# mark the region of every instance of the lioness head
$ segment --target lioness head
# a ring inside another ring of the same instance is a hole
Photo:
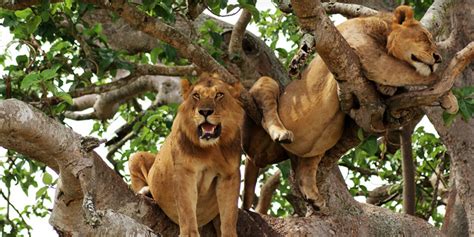
[[[185,127],[186,134],[191,141],[201,146],[208,146],[217,144],[230,142],[238,136],[240,136],[240,128],[242,124],[244,112],[237,98],[240,94],[241,89],[241,85],[229,85],[219,80],[217,75],[211,75],[204,73],[196,84],[188,88],[183,87],[184,102],[180,107],[180,113],[185,114],[185,124],[181,124]]]
[[[390,54],[397,58],[407,62],[415,68],[417,72],[424,76],[427,76],[434,72],[441,61],[441,57],[437,51],[437,47],[432,38],[432,36],[418,21],[414,19],[414,14],[412,8],[407,6],[399,6],[394,13],[392,25],[392,30],[388,37],[387,48]]]

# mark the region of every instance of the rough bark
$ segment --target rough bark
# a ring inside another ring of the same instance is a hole
[[[454,122],[450,127],[446,126],[441,118],[441,110],[427,107],[426,111],[429,118],[435,127],[441,139],[448,149],[448,152],[451,158],[451,169],[455,169],[454,176],[457,193],[456,198],[451,198],[447,208],[452,207],[453,216],[448,219],[449,226],[443,229],[444,233],[459,233],[455,236],[474,236],[474,176],[471,174],[474,169],[474,119],[467,122],[458,118]],[[474,40],[474,23],[470,14],[458,9],[472,9],[474,2],[473,0],[450,1],[448,0],[438,0],[433,3],[433,7],[420,22],[434,28],[439,27],[439,24],[434,24],[428,23],[433,19],[438,19],[432,15],[438,12],[447,12],[450,24],[444,25],[442,28],[450,33],[455,40],[441,50],[444,58],[457,52]],[[454,83],[454,87],[462,87],[474,84],[474,66],[471,64]],[[460,228],[458,224],[463,222],[467,224],[468,228]],[[440,21],[443,19],[442,14]]]

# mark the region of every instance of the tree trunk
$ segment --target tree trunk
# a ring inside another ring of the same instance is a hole
[[[450,127],[446,127],[442,119],[442,111],[439,109],[427,109],[427,115],[439,134],[441,139],[446,146],[451,159],[451,165],[455,181],[457,194],[453,208],[454,216],[450,223],[456,220],[461,223],[464,222],[468,224],[468,229],[463,230],[465,235],[474,236],[474,175],[471,174],[474,169],[474,120],[472,119],[468,122],[457,118]],[[470,42],[474,41],[474,21],[472,21],[472,8],[474,5],[474,0],[462,0],[460,1],[435,1],[446,4],[441,6],[449,6],[450,10],[450,17],[451,26],[444,27],[446,32],[452,32],[442,50],[443,58],[448,58],[456,52],[464,47]],[[474,84],[474,65],[469,66],[455,83],[455,87],[462,87]],[[459,233],[463,229],[458,229],[459,225],[451,224],[449,227],[444,229],[445,233],[451,233],[455,232]],[[425,18],[421,21],[424,23],[432,19]],[[459,9],[468,9],[467,13]],[[459,210],[461,204],[464,210]]]

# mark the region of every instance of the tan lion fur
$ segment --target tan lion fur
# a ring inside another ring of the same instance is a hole
[[[188,89],[185,84],[183,89],[184,101],[179,108],[170,133],[156,156],[150,153],[141,152],[132,156],[129,163],[133,191],[138,192],[149,189],[153,198],[172,221],[180,225],[180,236],[199,236],[198,227],[208,223],[220,214],[220,231],[223,236],[236,236],[237,208],[240,180],[241,130],[244,114],[241,104],[236,98],[240,93],[240,86],[231,86],[205,73],[196,84]],[[197,131],[205,121],[215,125],[221,124],[221,132],[219,138],[207,140],[200,138]],[[202,110],[213,110],[212,114],[204,116]]]
[[[325,208],[325,199],[320,195],[316,182],[316,174],[318,166],[326,151],[335,145],[342,135],[345,115],[340,109],[337,93],[338,87],[336,80],[320,57],[316,56],[303,73],[300,80],[296,80],[287,85],[281,95],[278,84],[271,78],[263,77],[258,80],[251,89],[251,93],[263,114],[262,126],[275,142],[292,142],[281,145],[287,150],[298,157],[294,168],[297,182],[303,196],[316,208]],[[412,85],[425,85],[433,83],[433,77],[429,77],[441,60],[430,34],[420,23],[413,18],[413,10],[405,5],[397,8],[393,14],[386,13],[371,17],[357,18],[346,21],[337,27],[343,36],[360,57],[364,72],[367,78],[385,87],[396,87]],[[259,150],[262,145],[244,141],[244,148],[250,158],[246,163],[246,178],[244,192],[244,208],[248,209],[251,205],[258,167],[277,162],[285,158],[276,156],[265,157],[270,152]]]

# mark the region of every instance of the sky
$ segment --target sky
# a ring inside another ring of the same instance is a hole
[[[32,215],[29,219],[29,224],[33,227],[32,236],[57,236],[56,233],[48,222],[48,217],[43,218],[39,218]],[[14,204],[21,209],[25,205],[30,205],[35,203],[35,194],[36,190],[30,188],[28,197],[18,186],[14,191],[12,198]],[[66,119],[66,123],[76,132],[84,136],[90,135],[93,124],[91,121],[77,121]],[[12,38],[12,37],[8,29],[0,26],[0,52],[4,52]],[[115,130],[126,122],[118,116],[115,116],[103,137],[106,138],[112,138]],[[276,9],[271,1],[271,0],[261,0],[257,2],[257,9],[261,10]],[[425,131],[438,135],[429,121],[425,116],[418,126],[425,126]],[[376,177],[367,182],[367,186],[369,189],[377,187],[385,183],[380,178]],[[217,17],[229,23],[235,23],[240,15],[240,11],[239,14],[227,17]],[[94,150],[102,157],[105,158],[108,149],[102,145]],[[257,35],[260,35],[255,24],[250,24],[246,29]],[[336,25],[339,24],[346,19],[340,15],[332,17],[332,19]],[[5,159],[5,150],[0,146],[0,160]],[[48,191],[49,195],[54,199],[55,188],[50,188]],[[347,169],[341,166],[341,170],[344,177],[347,177],[348,173]],[[285,42],[279,42],[279,47],[288,48],[290,44],[285,44]],[[9,51],[11,55],[18,54],[13,47],[9,47]],[[7,74],[0,65],[0,75]],[[51,169],[47,171],[55,177],[57,177]],[[357,201],[366,201],[361,197],[357,197]],[[7,203],[0,203],[0,207],[5,207]],[[46,203],[47,206],[52,207],[52,203]],[[0,186],[3,190],[4,186],[3,183],[0,183]],[[350,183],[351,181],[346,178],[346,182]],[[41,180],[41,177],[37,177],[37,180]],[[229,1],[230,3],[237,1]],[[211,15],[207,10],[207,14]],[[273,208],[277,208],[277,206],[273,206]]]

